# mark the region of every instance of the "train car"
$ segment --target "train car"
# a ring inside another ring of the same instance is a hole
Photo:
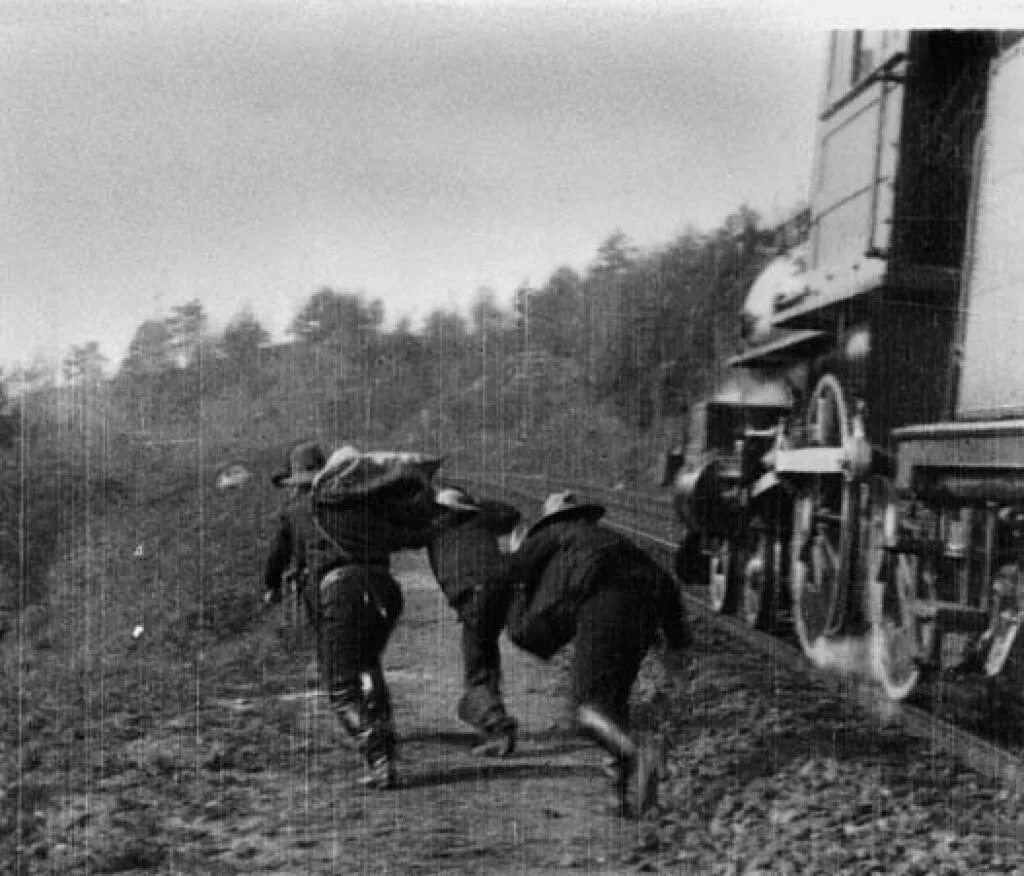
[[[681,573],[707,579],[717,611],[742,608],[747,622],[764,627],[780,600],[789,603],[797,636],[808,653],[819,639],[865,633],[876,642],[884,685],[890,697],[906,697],[924,672],[947,671],[993,679],[1003,671],[1016,640],[1024,604],[1024,372],[1015,363],[1024,360],[1024,249],[1015,238],[1024,203],[1024,45],[1015,31],[844,31],[831,34],[817,131],[807,239],[796,269],[789,271],[752,343],[729,364],[784,389],[788,402],[761,419],[750,399],[733,400],[731,450],[707,423],[694,423],[689,451],[675,482],[676,504],[686,529],[676,564]]]

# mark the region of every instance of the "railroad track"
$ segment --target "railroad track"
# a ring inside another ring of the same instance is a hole
[[[553,490],[573,489],[605,505],[608,510],[605,523],[642,544],[671,571],[679,533],[670,497],[633,490],[619,490],[596,487],[588,484],[551,481],[540,475],[523,475],[503,473],[501,478],[476,474],[462,476],[466,484],[505,494],[530,516],[536,516],[544,497]],[[904,702],[899,705],[897,713],[905,733],[928,740],[935,751],[950,755],[984,776],[1006,782],[1013,794],[1024,794],[1024,748],[998,744],[949,720],[939,717],[930,708]],[[850,676],[820,670],[809,661],[794,640],[784,619],[775,635],[753,629],[735,618],[711,612],[702,589],[683,584],[680,591],[687,608],[778,665],[798,670],[814,677],[819,683],[866,708],[875,707],[884,696],[875,686]],[[1024,709],[1020,710],[1020,726],[1024,723]]]

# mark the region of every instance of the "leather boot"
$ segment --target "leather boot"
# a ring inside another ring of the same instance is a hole
[[[580,730],[597,741],[614,759],[614,764],[610,764],[617,772],[614,783],[622,814],[631,817],[639,817],[657,802],[658,757],[646,746],[638,747],[621,727],[593,706],[581,705],[577,710],[577,720]]]
[[[473,754],[479,756],[504,757],[514,752],[516,741],[517,721],[508,715],[499,697],[495,696],[491,688],[486,685],[478,685],[469,688],[459,701],[458,714],[461,719],[472,727],[481,735],[482,739],[472,747]]]
[[[487,720],[484,727],[484,739],[471,749],[475,756],[495,757],[507,757],[515,751],[517,737],[517,721],[506,713],[503,708],[494,712]]]
[[[362,680],[367,709],[372,721],[378,729],[386,756],[393,761],[397,752],[397,735],[394,723],[392,703],[389,688],[379,665],[363,673]]]
[[[610,718],[594,707],[585,704],[578,707],[576,713],[576,718],[580,731],[593,738],[614,757],[621,761],[630,760],[635,754],[638,748],[626,732]]]
[[[375,763],[368,764],[366,773],[357,780],[361,786],[377,790],[388,790],[397,786],[397,776],[393,761],[382,759]]]
[[[625,779],[622,798],[622,812],[625,817],[639,818],[658,803],[659,760],[656,752],[650,746],[642,745],[628,764],[625,773]]]
[[[353,748],[361,752],[365,752],[370,732],[370,718],[367,712],[361,691],[352,686],[347,686],[340,689],[329,691],[329,698],[332,708]]]
[[[361,691],[346,688],[345,690],[332,692],[330,698],[335,712],[354,747],[365,759],[368,771],[357,781],[364,786],[380,789],[393,787],[396,781],[393,759],[394,742],[388,731],[387,723],[370,714]]]

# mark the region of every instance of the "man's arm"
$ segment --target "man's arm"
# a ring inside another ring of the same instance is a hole
[[[269,604],[281,602],[283,577],[291,562],[292,557],[293,537],[290,524],[286,516],[282,516],[278,530],[275,536],[266,562],[264,576],[264,602]]]
[[[659,576],[655,586],[655,597],[661,625],[665,636],[666,643],[670,649],[679,651],[692,643],[692,634],[677,584],[671,576],[659,569]]]
[[[514,529],[522,518],[521,513],[513,506],[507,503],[493,500],[482,500],[477,503],[480,507],[479,517],[480,523],[484,528],[498,536],[506,535]]]

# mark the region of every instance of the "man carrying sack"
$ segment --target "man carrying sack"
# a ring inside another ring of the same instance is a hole
[[[363,454],[348,446],[326,460],[320,447],[309,442],[297,445],[289,454],[287,470],[272,477],[273,484],[290,489],[266,566],[265,602],[280,602],[283,574],[290,564],[306,574],[303,598],[316,633],[318,666],[333,709],[341,725],[365,759],[367,771],[360,783],[379,790],[395,786],[396,739],[389,692],[380,659],[404,605],[401,589],[390,573],[390,554],[399,549],[424,547],[436,511],[430,479],[440,462],[415,454]]]

